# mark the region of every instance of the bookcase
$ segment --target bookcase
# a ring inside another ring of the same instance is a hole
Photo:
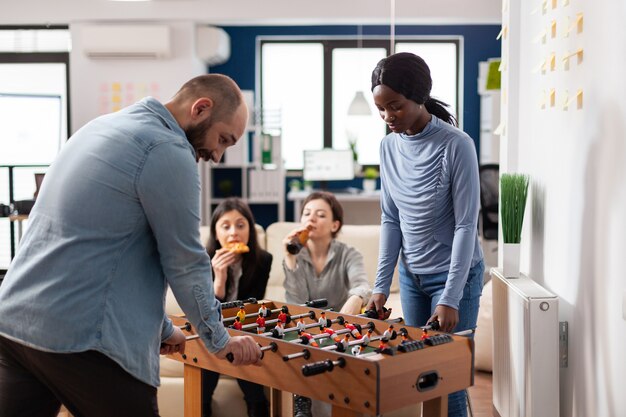
[[[259,129],[248,129],[247,133],[233,146],[227,149],[221,162],[217,164],[202,162],[200,169],[203,193],[202,200],[202,223],[208,225],[214,208],[227,197],[239,197],[248,203],[255,217],[256,222],[265,227],[277,221],[285,221],[285,173],[280,153],[280,136],[261,134]],[[271,159],[267,159],[268,147],[272,150]]]

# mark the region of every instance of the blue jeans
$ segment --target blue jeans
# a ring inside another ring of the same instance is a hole
[[[400,294],[404,318],[407,325],[412,326],[424,326],[432,314],[444,290],[448,275],[448,272],[432,274],[413,274],[405,267],[404,262],[399,262],[399,272]],[[459,322],[453,331],[456,332],[476,327],[479,305],[483,284],[484,262],[481,261],[474,266],[470,268],[467,281],[463,291],[463,295],[459,305]],[[459,391],[448,395],[448,417],[463,417],[467,416],[466,396],[465,391]]]

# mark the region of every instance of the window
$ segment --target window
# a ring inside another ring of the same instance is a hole
[[[69,31],[65,28],[42,29],[38,28],[10,29],[0,29],[0,123],[5,131],[0,140],[0,203],[9,204],[9,175],[11,171],[13,186],[13,200],[32,199],[36,188],[35,173],[45,173],[48,164],[52,161],[67,138],[68,122],[68,95]],[[0,219],[0,270],[7,268],[10,261],[11,251],[11,234],[15,245],[16,241],[15,230],[11,231],[11,225],[7,219]]]
[[[386,133],[386,126],[381,121],[371,95],[371,72],[378,61],[389,54],[389,41],[384,39],[315,39],[289,40],[268,37],[260,39],[260,84],[257,89],[260,93],[260,104],[264,118],[261,122],[264,128],[280,128],[282,152],[286,170],[301,170],[303,165],[303,151],[325,148],[348,149],[350,140],[355,142],[360,165],[379,165],[378,146],[381,139]],[[423,57],[430,67],[433,80],[432,96],[449,104],[451,113],[457,115],[461,125],[460,93],[461,89],[460,66],[460,37],[449,37],[438,39],[409,37],[397,39],[395,47],[397,52],[412,52]],[[362,93],[370,109],[370,114],[348,114],[348,109],[357,92]],[[279,122],[277,126],[270,121]]]

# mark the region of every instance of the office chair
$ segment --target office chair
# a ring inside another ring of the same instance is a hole
[[[481,229],[483,239],[494,240],[498,240],[498,222],[499,200],[499,164],[486,164],[480,166],[479,170],[480,182],[481,221]]]

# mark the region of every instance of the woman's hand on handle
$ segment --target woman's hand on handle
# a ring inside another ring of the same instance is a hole
[[[439,323],[440,331],[449,333],[453,331],[457,324],[459,320],[458,310],[448,306],[444,305],[437,305],[433,314],[430,318],[428,322],[432,322],[438,319]]]
[[[258,344],[251,336],[235,336],[230,338],[227,344],[223,349],[216,353],[216,356],[220,359],[226,359],[228,354],[232,352],[232,365],[260,365],[260,361],[262,353]]]
[[[383,320],[388,318],[391,313],[391,309],[386,312],[383,311],[383,308],[386,302],[386,295],[379,293],[372,295],[366,307],[366,310],[374,309],[377,313],[379,319]]]

